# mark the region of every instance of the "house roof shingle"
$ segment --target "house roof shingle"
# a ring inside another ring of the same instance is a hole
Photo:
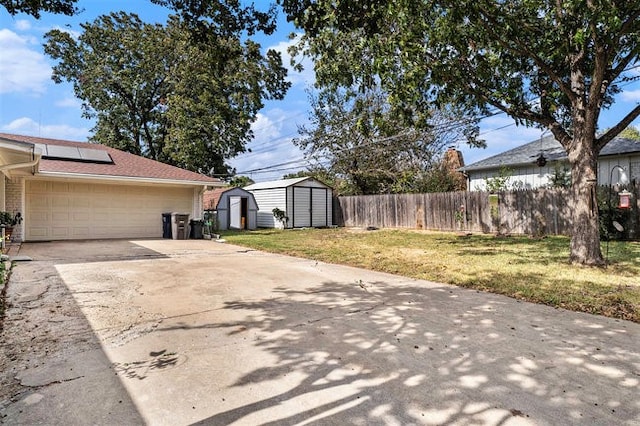
[[[113,163],[108,164],[102,163],[62,160],[41,158],[38,170],[42,173],[64,173],[86,175],[97,175],[113,177],[134,178],[152,179],[209,183],[219,183],[220,181],[214,178],[132,154],[100,144],[52,139],[1,133],[0,138],[11,141],[70,147],[88,148],[105,151],[111,156]]]
[[[491,169],[504,166],[533,165],[540,154],[543,153],[547,161],[567,160],[567,156],[566,152],[559,142],[557,142],[553,136],[547,136],[485,159],[479,161],[461,168],[458,170],[465,171]],[[623,138],[615,138],[600,151],[600,156],[619,155],[640,152],[640,141]]]
[[[205,191],[203,195],[203,206],[205,210],[215,210],[221,197],[223,193],[234,188],[230,187],[223,187],[217,188],[209,191]]]

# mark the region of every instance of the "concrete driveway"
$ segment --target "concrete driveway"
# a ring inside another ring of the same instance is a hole
[[[4,356],[19,367],[8,372],[16,390],[0,404],[0,420],[10,424],[124,424],[181,425],[194,424],[291,425],[295,424],[368,425],[436,424],[441,425],[640,425],[640,325],[526,303],[503,297],[434,283],[266,253],[210,241],[144,240],[25,244],[20,253],[35,260],[16,264],[9,288],[10,306],[3,335]]]

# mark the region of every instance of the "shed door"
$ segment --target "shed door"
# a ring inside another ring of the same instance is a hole
[[[329,225],[328,221],[327,206],[327,189],[321,188],[313,188],[311,193],[312,215],[312,227],[324,227]]]
[[[305,187],[293,187],[293,201],[294,205],[293,210],[293,227],[311,227],[311,188]]]
[[[232,229],[241,229],[241,197],[237,196],[230,196],[229,199],[229,221],[230,219],[229,227]]]

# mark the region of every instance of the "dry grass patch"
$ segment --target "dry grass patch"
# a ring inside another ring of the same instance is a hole
[[[610,264],[607,269],[588,268],[570,265],[567,261],[569,254],[569,240],[563,237],[536,239],[525,237],[498,238],[491,235],[460,236],[455,234],[405,230],[387,230],[356,232],[346,229],[332,229],[310,230],[266,230],[225,234],[225,238],[232,243],[272,252],[314,259],[327,262],[354,266],[416,278],[452,284],[506,295],[512,297],[578,311],[593,313],[640,322],[640,244],[636,242],[611,242],[609,250]]]

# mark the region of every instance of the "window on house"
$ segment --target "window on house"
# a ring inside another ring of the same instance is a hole
[[[640,161],[631,161],[630,164],[630,174],[629,176],[630,180],[634,180],[639,183],[640,179]]]

